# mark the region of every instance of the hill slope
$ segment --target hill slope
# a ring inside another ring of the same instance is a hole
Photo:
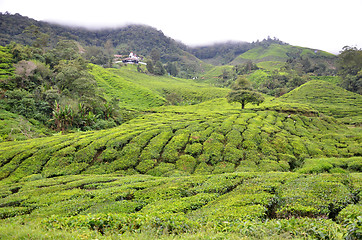
[[[133,65],[129,66],[124,66],[119,69],[105,69],[96,65],[92,65],[91,73],[95,78],[99,86],[104,90],[106,99],[113,97],[118,99],[120,107],[128,109],[146,110],[152,107],[160,106],[165,104],[184,105],[194,104],[215,98],[224,97],[229,91],[229,89],[213,87],[208,84],[202,83],[198,83],[190,79],[183,79],[166,76],[155,76],[137,72],[137,68]]]
[[[44,33],[49,39],[47,46],[51,48],[55,46],[59,40],[67,39],[76,41],[85,46],[101,47],[111,60],[113,54],[122,54],[127,55],[131,52],[137,53],[137,55],[149,56],[154,48],[159,52],[161,61],[166,62],[178,62],[181,70],[186,72],[191,75],[195,72],[200,72],[209,67],[193,55],[186,51],[187,47],[183,44],[172,39],[164,35],[161,31],[149,26],[143,25],[130,25],[113,29],[93,30],[63,26],[39,21],[16,14],[15,15],[0,13],[0,45],[4,46],[12,41],[26,45],[32,45],[36,39],[33,32],[34,28],[36,33]],[[87,51],[86,48],[81,51]]]
[[[48,130],[37,121],[33,119],[30,121],[25,118],[25,117],[12,113],[0,108],[0,142],[5,141],[14,141],[25,140],[30,138],[41,137],[48,135]]]
[[[244,239],[303,239],[306,235],[310,238],[323,240],[325,235],[332,239],[342,239],[341,236],[353,236],[358,233],[358,228],[348,228],[356,221],[362,205],[352,197],[361,190],[361,174],[342,175],[338,174],[308,175],[293,173],[234,173],[230,174],[167,177],[155,177],[143,175],[130,176],[108,175],[83,175],[60,177],[45,180],[41,175],[33,176],[22,182],[10,184],[1,183],[0,214],[0,239],[164,239],[206,239]]]
[[[295,114],[288,118],[289,113],[285,113],[273,111],[253,111],[239,112],[239,106],[230,108],[225,100],[220,100],[219,109],[201,111],[154,113],[137,118],[116,128],[94,132],[77,133],[19,142],[0,143],[0,180],[5,178],[9,181],[14,181],[33,174],[40,174],[47,177],[63,175],[86,173],[112,173],[116,172],[126,174],[144,173],[156,176],[193,173],[202,174],[241,171],[289,171],[301,165],[305,158],[326,157],[344,157],[361,156],[361,136],[327,118],[311,117]],[[189,108],[194,109],[196,105]],[[177,107],[183,109],[188,107]]]
[[[279,100],[290,102],[309,104],[313,106],[316,109],[325,114],[342,120],[343,122],[351,124],[361,124],[362,122],[361,115],[362,117],[362,99],[361,95],[348,91],[328,82],[319,80],[312,80],[288,93],[282,96]]]
[[[272,61],[285,61],[289,58],[302,57],[319,58],[317,57],[324,58],[331,58],[331,59],[335,58],[335,55],[322,51],[314,49],[299,47],[288,45],[282,45],[273,43],[265,47],[266,46],[262,46],[256,47],[240,55],[232,61],[232,64],[239,64],[251,60],[255,62]]]
[[[4,45],[9,44],[12,40],[27,45],[31,45],[35,38],[30,34],[23,33],[25,30],[32,25],[38,27],[40,32],[48,34],[50,38],[50,45],[54,45],[59,39],[64,38],[77,41],[85,45],[104,46],[107,41],[110,41],[114,47],[118,46],[122,46],[127,54],[133,50],[141,55],[148,55],[153,48],[158,48],[162,54],[168,53],[170,55],[180,53],[185,46],[166,36],[160,31],[149,26],[141,25],[131,25],[115,29],[94,30],[90,30],[83,28],[78,28],[63,26],[35,20],[18,14],[13,15],[0,13],[0,24],[1,40],[0,45]]]

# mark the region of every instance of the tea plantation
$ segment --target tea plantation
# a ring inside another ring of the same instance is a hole
[[[288,102],[292,102],[310,104],[316,109],[326,115],[335,117],[343,122],[351,125],[356,124],[361,125],[362,123],[361,113],[362,99],[361,95],[348,91],[328,82],[320,80],[314,80],[306,83],[293,91],[282,96],[280,99]]]
[[[347,126],[338,119],[341,114],[358,120],[361,115],[360,97],[352,94],[347,96],[347,100],[339,105],[331,100],[345,94],[334,87],[328,88],[328,82],[312,81],[296,89],[280,99],[269,97],[259,106],[248,105],[242,112],[239,104],[229,104],[225,98],[218,98],[229,90],[210,87],[200,84],[191,85],[189,80],[174,79],[181,87],[172,87],[170,78],[159,79],[143,78],[136,74],[134,79],[124,77],[127,69],[106,71],[94,66],[93,74],[109,93],[132,99],[132,94],[140,98],[124,107],[145,110],[143,114],[115,128],[103,130],[62,134],[22,141],[0,142],[0,239],[360,239],[362,228],[362,135],[358,124]],[[185,100],[178,106],[162,106],[165,99],[164,91],[176,91]],[[194,101],[199,100],[201,104],[186,105],[188,97]],[[325,85],[310,95],[306,88],[317,89],[320,84]],[[143,103],[149,100],[151,104],[146,107]]]

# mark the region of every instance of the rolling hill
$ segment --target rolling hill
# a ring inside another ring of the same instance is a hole
[[[184,105],[195,104],[215,98],[225,97],[229,90],[224,88],[217,88],[205,83],[198,83],[190,79],[184,79],[165,76],[154,76],[138,72],[136,66],[124,66],[119,69],[105,69],[96,65],[92,65],[91,73],[95,78],[98,84],[104,91],[106,99],[114,97],[118,99],[120,107],[131,110],[146,110],[150,108],[167,104]]]
[[[122,28],[94,31],[64,27],[30,19],[19,15],[0,14],[0,43],[4,44],[11,40],[30,45],[35,39],[22,31],[33,24],[50,36],[49,49],[61,38],[73,40],[85,47],[104,47],[110,39],[116,52],[135,50],[147,56],[156,47],[163,62],[176,62],[183,75],[193,79],[151,75],[144,66],[124,65],[107,68],[87,63],[80,57],[85,73],[78,83],[91,79],[99,95],[98,101],[108,100],[107,104],[117,102],[122,111],[136,114],[116,127],[97,131],[82,131],[73,127],[71,133],[47,131],[36,121],[6,111],[0,106],[0,136],[4,142],[0,142],[0,239],[268,239],[361,239],[362,223],[362,171],[361,96],[335,86],[338,79],[332,76],[314,76],[312,80],[278,98],[265,95],[265,101],[257,107],[248,103],[242,111],[239,103],[230,103],[224,98],[231,89],[215,87],[222,81],[234,80],[235,71],[229,63],[240,64],[251,60],[261,68],[248,75],[256,86],[268,78],[268,74],[280,68],[288,59],[292,61],[306,57],[314,64],[321,64],[332,68],[336,56],[312,49],[291,46],[274,39],[253,43],[231,43],[189,48],[163,35],[161,31],[145,26],[133,25]],[[49,90],[53,97],[63,91],[56,85],[49,85],[51,81],[64,80],[64,74],[59,76],[58,67],[44,75],[43,85],[32,85],[35,90],[26,94],[37,97]],[[0,80],[0,84],[7,84],[6,79],[15,73],[12,63],[16,59],[3,48],[1,67],[6,70]],[[37,60],[43,71],[32,75],[31,83],[50,67]],[[0,94],[5,106],[8,88]],[[77,72],[71,64],[66,70],[73,74]],[[68,107],[68,112],[66,118],[75,117]],[[59,60],[66,64],[73,60]],[[25,61],[30,67],[35,62]],[[14,139],[4,139],[12,134]]]
[[[153,113],[136,118],[116,128],[100,131],[69,134],[18,142],[8,142],[0,143],[0,178],[9,181],[17,181],[30,175],[37,174],[48,177],[63,175],[87,173],[114,173],[133,174],[144,173],[157,176],[164,175],[200,173],[204,174],[240,171],[290,171],[301,166],[305,158],[336,157],[352,157],[361,155],[361,135],[337,123],[331,118],[317,117],[314,110],[302,110],[297,104],[294,108],[290,104],[283,108],[284,104],[266,103],[259,108],[251,109],[245,112],[240,112],[239,107],[228,104],[225,100],[221,99],[199,105],[174,107],[169,111],[157,110]],[[209,105],[217,106],[213,111]]]
[[[329,116],[332,116],[338,119],[347,124],[355,125],[361,125],[362,107],[362,99],[361,95],[348,91],[339,87],[334,84],[324,81],[318,80],[314,80],[308,82],[305,84],[282,96],[280,100],[288,102],[300,103],[309,104],[322,113]]]
[[[178,62],[180,69],[192,75],[196,72],[201,72],[209,66],[204,63],[188,52],[185,45],[166,36],[161,31],[149,26],[143,25],[130,25],[113,29],[92,30],[65,26],[39,21],[17,14],[14,15],[5,13],[0,13],[0,45],[4,46],[13,42],[15,42],[26,45],[30,45],[34,44],[36,37],[31,29],[36,29],[35,32],[45,34],[48,39],[46,46],[49,48],[54,48],[59,40],[72,40],[78,42],[82,47],[82,52],[87,51],[87,47],[97,47],[103,49],[108,48],[104,53],[109,59],[113,59],[113,54],[120,54],[127,55],[131,52],[134,52],[141,56],[148,57],[155,48],[160,54],[161,62]]]
[[[319,50],[306,48],[293,46],[284,44],[282,45],[273,43],[266,47],[264,46],[257,47],[250,50],[238,56],[232,63],[239,64],[251,60],[258,62],[269,61],[285,61],[289,58],[299,56],[306,56],[314,58],[318,57],[333,58],[335,55]]]
[[[146,239],[157,238],[172,239],[176,236],[181,239],[208,239],[212,237],[261,239],[302,238],[306,235],[317,239],[359,236],[356,228],[349,227],[356,222],[361,211],[362,163],[361,133],[340,124],[330,117],[319,117],[318,112],[307,106],[270,99],[261,106],[240,111],[240,106],[227,103],[225,99],[214,99],[200,104],[185,106],[156,107],[150,112],[116,128],[99,131],[76,133],[22,141],[0,143],[0,238],[72,239],[76,238],[119,239]]]

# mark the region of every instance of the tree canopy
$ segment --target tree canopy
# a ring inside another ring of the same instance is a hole
[[[264,97],[259,93],[254,91],[246,90],[234,90],[236,91],[232,91],[228,94],[227,98],[229,102],[237,102],[241,103],[242,109],[244,109],[246,104],[249,103],[257,104],[258,105],[264,101]]]
[[[342,78],[341,86],[346,89],[350,91],[362,94],[362,49],[358,49],[354,47],[345,46],[341,52],[338,59],[338,73]]]
[[[262,94],[257,92],[252,89],[250,81],[245,77],[243,76],[239,76],[236,81],[232,86],[233,91],[229,92],[227,96],[228,101],[231,102],[239,102],[241,105],[243,110],[244,109],[246,104],[249,103],[257,104],[258,105],[264,101],[264,96],[263,98]]]

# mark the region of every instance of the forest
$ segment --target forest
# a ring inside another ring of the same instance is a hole
[[[0,239],[362,239],[362,49],[346,46],[336,55],[320,50],[290,45],[274,37],[254,42],[226,42],[207,46],[189,47],[166,36],[160,31],[145,25],[131,25],[116,29],[91,30],[67,27],[34,20],[17,14],[0,13]],[[130,51],[140,56],[143,64],[127,64],[117,60],[129,57]]]

